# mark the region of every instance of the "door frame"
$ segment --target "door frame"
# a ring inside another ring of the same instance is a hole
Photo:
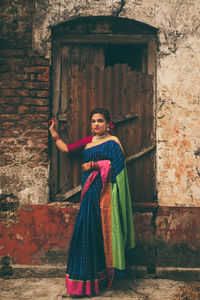
[[[61,69],[60,52],[62,44],[74,45],[87,44],[100,44],[104,45],[111,44],[115,45],[116,44],[147,44],[147,64],[146,73],[153,75],[153,118],[154,122],[153,129],[153,134],[156,141],[155,132],[156,125],[155,123],[156,83],[156,60],[157,38],[157,31],[152,27],[136,21],[133,21],[133,26],[137,23],[137,33],[133,32],[124,33],[98,32],[94,33],[79,32],[75,33],[76,29],[72,32],[67,28],[68,24],[67,23],[63,24],[63,31],[61,28],[62,24],[52,29],[52,69],[53,73],[52,82],[52,116],[57,111],[60,99],[60,88],[59,84],[61,79]],[[136,206],[136,210],[141,208],[147,210],[157,207],[157,202],[153,203],[138,203]],[[155,144],[132,157],[127,159],[127,161],[136,159],[146,153],[155,149]],[[81,191],[81,186],[78,186],[67,192],[65,196],[72,196]],[[57,164],[51,158],[51,167],[57,174]],[[63,201],[59,194],[54,197],[53,201]],[[52,156],[57,155],[57,150],[54,145],[52,148]],[[53,185],[55,190],[56,182],[52,180],[52,175],[50,181],[51,189]],[[60,116],[60,118],[64,120],[66,116]],[[141,25],[141,33],[138,29]],[[121,21],[126,23],[126,19]],[[78,18],[75,22],[79,23]],[[147,27],[143,30],[144,25]]]

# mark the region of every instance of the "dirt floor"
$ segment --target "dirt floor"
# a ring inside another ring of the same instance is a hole
[[[106,300],[113,299],[121,299],[121,298],[137,300],[167,300],[171,299],[176,300],[200,300],[200,282],[190,282],[176,281],[165,279],[130,279],[130,280],[114,284],[112,288],[103,292],[99,296],[89,297],[91,298],[86,297],[83,299],[99,299],[97,300],[106,299]],[[26,278],[22,279],[0,279],[0,299],[5,300],[25,300],[34,299],[63,300],[68,298],[75,298],[66,294],[65,283],[64,278]]]

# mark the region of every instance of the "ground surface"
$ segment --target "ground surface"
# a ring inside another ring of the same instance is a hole
[[[107,290],[103,292],[98,296],[83,299],[99,300],[104,299],[108,300],[111,299],[121,299],[121,298],[137,300],[167,300],[171,299],[178,300],[200,300],[200,282],[190,282],[176,281],[164,279],[132,279],[125,282],[121,282],[114,285],[112,289]],[[72,298],[68,295],[66,295],[65,283],[63,278],[26,278],[24,279],[0,279],[0,299],[8,300],[24,300],[35,299],[39,300],[43,299],[54,300],[62,300]]]

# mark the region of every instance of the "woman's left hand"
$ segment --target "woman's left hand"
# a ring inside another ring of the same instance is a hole
[[[91,162],[84,163],[82,166],[83,170],[87,172],[87,171],[94,170],[98,170],[99,168],[98,163],[93,161],[89,161]]]

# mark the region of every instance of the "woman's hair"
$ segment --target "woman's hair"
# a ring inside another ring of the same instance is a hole
[[[102,114],[105,119],[107,123],[110,123],[111,119],[109,111],[103,108],[97,108],[93,110],[92,110],[90,114],[90,120],[91,120],[93,115],[96,114]]]

